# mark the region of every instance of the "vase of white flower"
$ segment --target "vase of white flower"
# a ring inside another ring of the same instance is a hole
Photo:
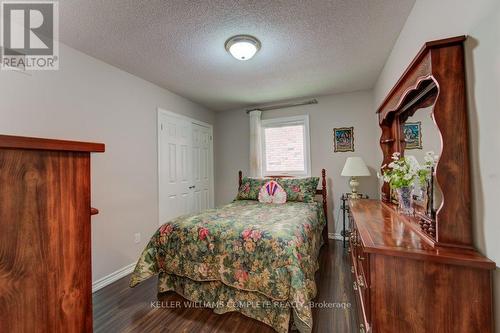
[[[400,152],[395,152],[392,156],[392,162],[388,165],[382,166],[383,174],[383,178],[385,182],[389,183],[392,189],[397,190],[399,209],[402,214],[408,215],[412,215],[413,213],[412,195],[414,182],[418,179],[421,182],[427,178],[429,171],[427,167],[421,168],[417,160],[413,157],[401,157]]]
[[[404,186],[396,189],[398,197],[398,206],[399,212],[405,215],[412,215],[414,210],[413,207],[413,199],[412,195],[413,191],[413,186]]]

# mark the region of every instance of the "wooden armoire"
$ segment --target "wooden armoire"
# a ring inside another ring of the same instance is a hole
[[[0,135],[0,332],[92,332],[91,215],[99,213],[91,205],[90,189],[91,185],[90,166],[92,152],[104,152],[104,144],[32,138]]]

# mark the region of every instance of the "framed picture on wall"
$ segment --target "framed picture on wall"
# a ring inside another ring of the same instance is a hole
[[[408,122],[404,124],[404,128],[403,130],[405,138],[406,145],[405,149],[422,149],[422,140],[421,123],[420,121],[418,122]]]
[[[347,152],[351,151],[354,152],[354,140],[353,127],[345,127],[341,128],[334,128],[334,152]]]

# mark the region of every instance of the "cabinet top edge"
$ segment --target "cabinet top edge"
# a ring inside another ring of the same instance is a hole
[[[399,257],[405,257],[415,259],[429,259],[434,261],[458,265],[470,266],[480,268],[492,270],[496,268],[496,263],[492,261],[473,249],[468,249],[445,247],[438,246],[434,247],[428,245],[426,241],[405,222],[405,219],[378,200],[361,199],[349,200],[350,211],[362,242],[364,251],[369,253],[380,254]]]
[[[0,135],[0,148],[11,149],[47,150],[50,151],[63,151],[86,152],[105,152],[105,145],[101,143],[84,142],[63,140],[43,138],[39,138],[7,135]]]

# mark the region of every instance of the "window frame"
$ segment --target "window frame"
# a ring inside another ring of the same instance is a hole
[[[283,117],[261,120],[261,137],[262,149],[261,153],[262,157],[262,168],[261,173],[264,177],[271,176],[282,176],[305,177],[310,177],[311,175],[310,133],[309,122],[309,115],[298,115],[300,116]],[[295,172],[291,171],[277,172],[268,172],[266,169],[266,152],[265,129],[270,128],[292,126],[295,125],[303,125],[304,127],[303,135],[304,141],[304,160],[305,168],[304,172]]]

